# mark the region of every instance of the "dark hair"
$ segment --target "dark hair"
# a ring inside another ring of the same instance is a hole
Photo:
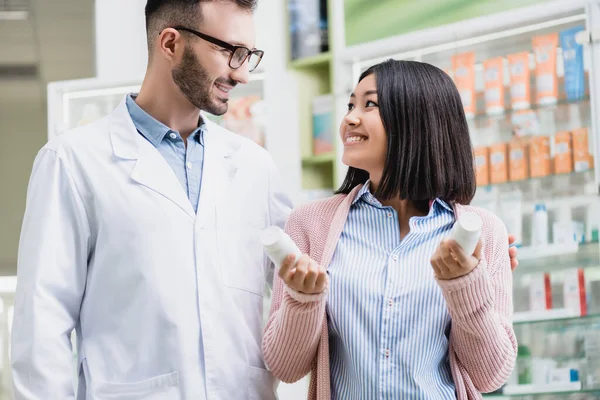
[[[421,208],[430,200],[438,198],[450,203],[469,204],[475,194],[476,184],[474,158],[468,127],[460,95],[451,78],[439,68],[425,63],[391,59],[371,67],[360,76],[359,82],[371,74],[375,75],[380,116],[388,139],[387,151],[382,178],[375,194],[379,199],[390,199],[396,197],[413,201]],[[353,188],[369,179],[367,171],[350,167],[343,183],[336,193],[348,194]]]
[[[162,30],[169,26],[180,25],[191,28],[195,28],[201,20],[200,4],[204,2],[210,2],[217,1],[225,3],[234,3],[239,7],[250,12],[254,11],[257,4],[257,0],[147,0],[145,8],[146,28],[147,32],[149,49],[151,49],[155,39]]]

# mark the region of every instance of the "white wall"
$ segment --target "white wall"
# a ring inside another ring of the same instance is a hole
[[[0,21],[0,66],[37,64],[39,71],[38,76],[25,79],[5,78],[0,77],[0,275],[14,275],[16,271],[17,247],[25,204],[26,189],[33,161],[38,150],[45,144],[47,135],[46,122],[46,85],[48,81],[89,77],[93,75],[93,0],[30,0],[30,15],[27,21]]]
[[[255,15],[255,19],[257,30],[257,47],[265,50],[265,56],[261,66],[266,72],[266,79],[264,83],[264,94],[268,107],[268,118],[266,134],[267,146],[283,178],[286,189],[294,201],[300,199],[301,184],[300,143],[298,126],[288,122],[297,120],[297,88],[293,79],[287,69],[287,27],[285,23],[285,2],[281,0],[259,0],[259,6]],[[294,384],[280,384],[278,390],[280,400],[306,400],[308,390],[308,380],[304,379]]]
[[[147,63],[147,46],[144,9],[147,0],[95,0],[95,32],[96,76],[104,79],[127,80],[143,77]]]

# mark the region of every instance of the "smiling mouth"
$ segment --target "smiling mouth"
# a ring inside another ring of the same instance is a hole
[[[215,86],[221,91],[226,94],[230,94],[229,93],[232,89],[232,87],[222,85],[218,83],[215,83]]]
[[[350,136],[346,137],[345,142],[348,143],[359,143],[368,140],[368,138],[363,136],[359,136],[353,135],[354,136]]]

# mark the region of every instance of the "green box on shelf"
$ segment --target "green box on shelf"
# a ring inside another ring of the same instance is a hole
[[[333,99],[332,95],[321,95],[323,96],[318,96],[313,99],[312,129],[313,133],[313,154],[317,155],[334,152],[334,138],[332,120],[333,116]]]

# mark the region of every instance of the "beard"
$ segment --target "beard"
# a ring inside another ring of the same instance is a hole
[[[172,70],[172,77],[175,83],[190,103],[199,109],[218,116],[225,114],[228,109],[227,99],[214,98],[211,92],[214,84],[211,80],[207,71],[200,63],[192,49],[186,46],[180,64]],[[232,87],[237,83],[229,79],[217,79],[216,81]]]

